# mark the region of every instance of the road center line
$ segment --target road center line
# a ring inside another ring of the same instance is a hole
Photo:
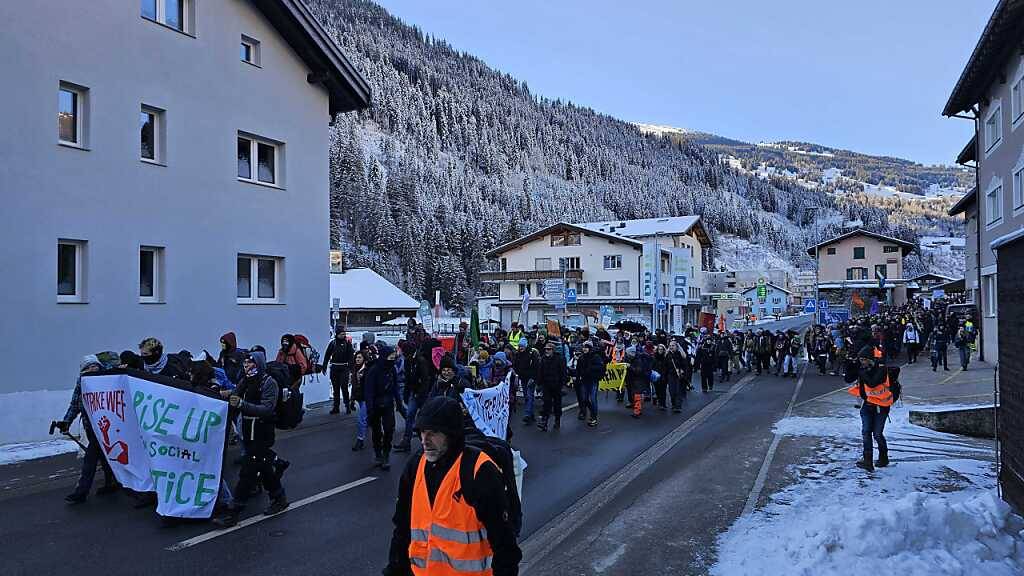
[[[560,545],[567,537],[591,518],[606,505],[614,500],[616,496],[685,437],[714,414],[753,380],[754,374],[748,374],[725,393],[704,407],[603,482],[591,490],[572,505],[535,532],[521,544],[524,560],[519,573],[525,575],[530,567],[539,563]]]
[[[769,469],[782,436],[781,434],[775,433],[769,448],[744,507],[741,516],[748,516],[754,509],[764,487]],[[789,417],[792,413],[795,401],[802,387],[807,369],[807,364],[801,373],[784,417]]]
[[[166,549],[173,552],[180,551],[207,541],[233,532],[283,514],[296,509],[376,480],[375,476],[368,476],[358,480],[339,486],[294,502],[283,512],[270,516],[259,514],[241,521],[235,526],[228,528],[213,530],[167,547]]]

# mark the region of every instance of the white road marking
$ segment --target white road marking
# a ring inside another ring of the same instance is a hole
[[[524,560],[520,568],[520,575],[526,574],[530,566],[538,564],[553,551],[573,532],[588,521],[600,510],[615,499],[617,495],[690,433],[719,410],[732,398],[753,380],[755,374],[747,374],[726,392],[707,405],[642,453],[632,461],[590,491],[561,513],[531,535],[521,545]]]
[[[782,436],[781,434],[775,433],[771,444],[756,478],[754,485],[749,495],[744,507],[741,516],[748,516],[754,509],[764,487],[769,469]],[[806,365],[800,376],[786,411],[785,416],[787,419],[791,415],[794,408],[795,401],[802,387],[807,369]]]
[[[214,530],[180,542],[167,547],[166,550],[173,551],[180,551],[213,539],[233,532],[277,516],[318,501],[374,481],[378,477],[368,476],[358,480],[342,485],[291,503],[288,509],[272,516],[267,516],[259,514],[241,521],[235,526],[228,528]]]

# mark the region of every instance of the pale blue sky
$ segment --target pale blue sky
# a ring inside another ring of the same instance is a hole
[[[551,98],[566,99],[622,119],[695,129],[753,142],[764,140],[801,140],[873,154],[893,155],[925,163],[951,164],[972,133],[969,121],[943,118],[940,113],[997,0],[859,0],[852,2],[828,0],[514,0],[377,0],[399,18],[528,83],[533,92]]]

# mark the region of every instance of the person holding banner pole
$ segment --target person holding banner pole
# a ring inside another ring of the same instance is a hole
[[[594,427],[598,425],[598,419],[597,393],[599,381],[603,378],[606,370],[606,364],[602,355],[594,350],[593,343],[588,340],[582,344],[582,353],[577,361],[577,385],[580,389],[580,412],[587,416],[587,426]]]
[[[278,385],[266,371],[266,360],[263,352],[253,351],[248,354],[243,362],[244,378],[237,388],[229,394],[229,405],[241,412],[243,419],[243,439],[247,456],[242,465],[234,493],[234,501],[227,514],[214,520],[215,524],[222,526],[232,526],[237,524],[240,513],[259,484],[263,486],[271,500],[269,506],[263,510],[264,515],[272,515],[284,511],[289,505],[284,489],[273,465],[276,455],[271,449],[275,441],[275,428],[274,419],[279,393]]]
[[[518,350],[513,361],[513,369],[520,380],[524,399],[524,414],[523,422],[527,424],[534,422],[535,386],[537,367],[541,358],[537,350],[529,346],[527,338],[523,337],[518,341]]]
[[[77,417],[81,416],[83,428],[89,443],[86,449],[79,480],[74,491],[65,497],[65,501],[71,504],[78,504],[86,501],[95,476],[97,462],[102,466],[105,480],[104,485],[97,490],[97,495],[105,495],[117,492],[122,487],[115,477],[109,464],[100,449],[100,443],[93,430],[90,421],[82,403],[81,380],[81,375],[87,374],[99,371],[103,368],[96,355],[88,355],[83,358],[80,367],[80,374],[68,409],[63,419],[56,424],[62,433],[67,433],[71,425]]]

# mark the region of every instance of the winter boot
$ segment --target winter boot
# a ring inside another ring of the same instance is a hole
[[[379,466],[382,470],[386,471],[390,470],[389,456],[389,452],[385,451],[382,456]]]
[[[555,429],[553,430],[559,430],[561,425],[560,422],[560,416],[556,415],[553,428]]]
[[[282,493],[282,495],[272,500],[270,504],[263,512],[264,515],[268,516],[280,513],[287,509],[290,505],[286,497]]]
[[[590,427],[596,427],[598,424],[598,420],[596,416],[593,416],[588,420],[587,425]]]
[[[528,414],[522,418],[524,419],[522,420],[524,424],[530,424],[535,422],[535,420],[534,416]]]
[[[889,460],[887,450],[879,450],[879,457],[875,464],[876,467],[887,467],[889,464]]]
[[[542,419],[538,421],[537,426],[538,430],[546,432],[548,429],[548,419],[546,418],[542,418]]]
[[[584,409],[580,409],[578,412],[577,419],[581,421],[585,420],[586,418],[586,413]]]
[[[64,500],[69,504],[79,504],[84,503],[87,499],[87,493],[85,493],[76,491],[67,495]]]
[[[872,460],[872,455],[871,451],[865,451],[862,459],[856,462],[856,466],[870,472],[874,472],[874,466]]]
[[[241,510],[240,508],[231,508],[223,515],[213,518],[211,522],[216,526],[220,528],[228,528],[233,527],[238,524]]]
[[[360,438],[357,438],[354,443],[352,447],[352,451],[359,451],[363,449],[364,449],[364,440]]]

